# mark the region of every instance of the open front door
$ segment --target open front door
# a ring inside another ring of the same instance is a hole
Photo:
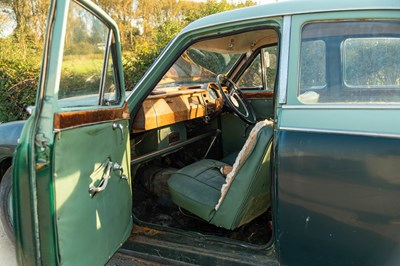
[[[19,264],[104,265],[128,237],[132,226],[131,203],[129,124],[129,111],[125,99],[118,31],[115,23],[103,12],[89,1],[55,1],[51,3],[46,44],[36,109],[28,122],[21,137],[14,164],[14,200],[16,241]]]

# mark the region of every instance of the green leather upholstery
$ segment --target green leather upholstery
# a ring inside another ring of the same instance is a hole
[[[229,229],[234,229],[249,222],[266,211],[270,205],[270,184],[271,180],[270,161],[271,147],[273,132],[273,128],[269,126],[263,126],[258,133],[256,142],[248,156],[238,170],[229,189],[218,210],[214,209],[221,195],[221,188],[225,181],[225,177],[219,172],[219,168],[228,164],[213,160],[202,160],[181,169],[171,176],[168,182],[172,201],[179,206],[189,211],[212,224]]]
[[[217,161],[208,159],[204,159],[182,168],[171,176],[168,181],[169,188],[172,199],[175,203],[183,208],[188,210],[206,221],[210,221],[214,214],[214,208],[220,196],[220,191],[222,186],[225,182],[225,178],[219,173],[219,168],[228,164]]]

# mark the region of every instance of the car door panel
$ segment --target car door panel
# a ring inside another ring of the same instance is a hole
[[[100,265],[109,259],[109,254],[113,254],[121,244],[121,239],[126,239],[129,235],[131,227],[131,189],[129,167],[130,155],[125,147],[129,147],[128,120],[118,120],[66,130],[55,134],[54,149],[54,179],[55,201],[55,216],[59,238],[60,256],[68,259],[66,264],[76,265],[84,260],[86,265]],[[92,186],[98,186],[107,171],[107,166],[109,162],[117,163],[123,167],[123,171],[111,171],[111,176],[104,191],[95,194],[91,196],[88,189]],[[113,123],[120,123],[124,127],[123,140],[119,129],[113,129]],[[89,248],[96,251],[96,256],[86,256]]]

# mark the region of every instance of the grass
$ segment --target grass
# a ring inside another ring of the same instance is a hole
[[[70,97],[95,93],[98,92],[102,68],[104,59],[103,54],[92,54],[88,55],[68,55],[64,56],[63,61],[59,97],[62,98]]]
[[[86,56],[78,55],[68,55],[64,56],[63,61],[62,67],[63,71],[76,74],[82,75],[87,74],[92,75],[97,73],[101,73],[104,58],[103,54],[95,54],[93,55],[84,55]]]

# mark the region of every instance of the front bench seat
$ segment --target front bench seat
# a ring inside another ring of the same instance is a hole
[[[226,177],[220,172],[221,167],[229,166],[226,163],[209,159],[204,159],[187,166],[172,174],[168,181],[169,189],[172,201],[179,206],[187,210],[208,222],[217,226],[229,229],[234,229],[251,221],[266,211],[270,205],[270,189],[271,179],[270,158],[272,143],[273,129],[271,121],[266,120],[257,123],[251,132],[242,149],[236,159],[231,171]]]

